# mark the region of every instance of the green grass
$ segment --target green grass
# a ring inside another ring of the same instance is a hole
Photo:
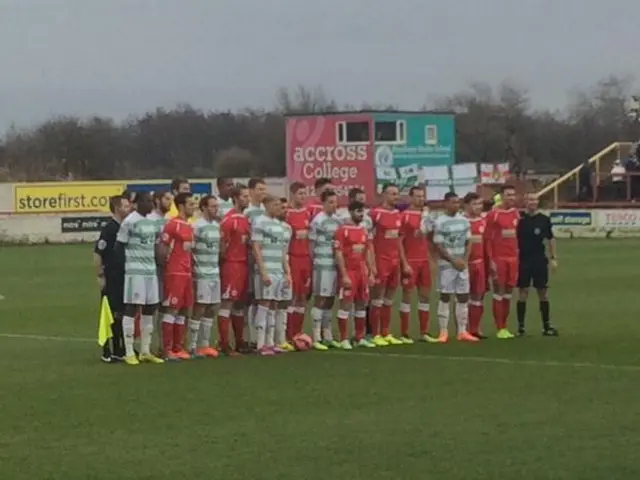
[[[7,334],[94,338],[96,331],[97,299],[88,246],[15,247],[1,249],[0,317],[0,479],[63,479],[67,480],[192,478],[259,479],[475,479],[634,479],[640,476],[636,455],[640,446],[637,404],[640,391],[640,329],[637,297],[639,240],[579,241],[560,242],[560,270],[552,280],[552,315],[563,336],[557,339],[540,337],[536,299],[531,299],[528,320],[532,337],[510,341],[489,340],[478,345],[420,345],[365,351],[294,354],[273,358],[238,358],[134,368],[98,363],[99,348],[92,342],[11,337]],[[487,316],[485,330],[493,331]]]

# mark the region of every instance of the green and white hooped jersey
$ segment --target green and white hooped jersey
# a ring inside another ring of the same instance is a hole
[[[156,225],[158,239],[163,231],[165,225],[168,221],[167,217],[160,214],[154,210],[145,217],[149,220],[152,220]]]
[[[328,216],[324,211],[314,217],[310,225],[309,238],[312,244],[313,260],[313,268],[316,270],[335,270],[335,261],[333,249],[333,244],[336,230],[343,222],[335,215]]]
[[[284,275],[284,263],[288,253],[289,243],[291,239],[291,228],[285,223],[277,219],[265,215],[261,215],[254,221],[251,240],[261,245],[261,249],[262,257],[267,274]]]
[[[449,255],[453,257],[463,257],[466,250],[466,245],[471,236],[470,231],[470,223],[468,219],[458,212],[453,216],[445,215],[441,215],[435,220],[433,242],[438,245],[442,245]],[[441,258],[438,263],[441,265],[449,265],[449,262]]]
[[[221,219],[232,209],[234,208],[233,200],[230,198],[227,200],[221,199],[223,198],[218,197],[218,218]]]
[[[252,227],[256,220],[256,219],[265,214],[265,210],[262,204],[259,206],[249,205],[243,212],[249,219]]]
[[[220,224],[216,221],[209,221],[203,218],[199,218],[194,224],[194,247],[193,251],[194,269],[194,275],[197,280],[217,279],[220,274],[219,264],[221,233]]]
[[[125,274],[139,276],[156,276],[157,271],[156,267],[155,250],[156,240],[158,236],[157,229],[157,222],[151,219],[146,218],[134,211],[125,218],[120,227],[117,237],[117,241],[125,244]]]

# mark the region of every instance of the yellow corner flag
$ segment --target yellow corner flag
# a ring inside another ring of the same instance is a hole
[[[98,334],[98,344],[103,347],[107,342],[113,336],[111,326],[114,322],[113,316],[107,297],[103,296],[102,298],[99,321]]]

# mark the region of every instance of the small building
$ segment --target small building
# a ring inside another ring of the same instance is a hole
[[[373,199],[380,191],[383,184],[389,182],[399,185],[402,194],[421,181],[421,169],[426,166],[451,166],[455,160],[455,118],[454,113],[394,111],[361,111],[288,116],[286,122],[287,177],[289,181],[300,181],[308,187],[307,193],[314,196],[313,185],[318,178],[327,177],[331,179],[339,196],[344,200],[350,188],[360,187]]]

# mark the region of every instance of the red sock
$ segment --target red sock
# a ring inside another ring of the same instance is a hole
[[[166,356],[172,351],[173,347],[173,330],[174,324],[166,322],[162,321],[162,336],[164,355]]]
[[[366,332],[366,318],[355,317],[355,339],[358,341],[362,340],[365,336]]]
[[[173,323],[173,351],[179,351],[183,350],[184,338],[185,328],[184,324]]]
[[[287,342],[292,342],[294,337],[298,334],[296,326],[297,324],[297,313],[292,308],[287,314],[286,336]]]
[[[410,313],[411,312],[400,311],[400,314],[401,332],[402,336],[407,337],[409,336]]]
[[[508,319],[510,312],[511,298],[509,297],[503,297],[502,304],[502,324],[503,328],[507,328],[508,323]]]
[[[243,338],[244,330],[244,318],[241,316],[231,315],[231,322],[233,330],[234,335],[235,347],[236,349],[241,348],[244,344],[244,336]]]
[[[386,336],[390,334],[391,314],[391,306],[387,305],[383,305],[381,308],[381,312],[380,316],[381,320],[381,332],[382,336]]]
[[[482,306],[469,302],[469,332],[472,334],[479,334],[479,329],[481,314],[480,310]]]
[[[348,340],[348,317],[346,318],[338,318],[338,325],[339,331],[340,341],[343,341]]]
[[[225,350],[229,348],[229,323],[230,321],[228,317],[218,316],[217,322],[218,328],[219,344],[221,349]]]
[[[380,335],[380,318],[382,306],[377,306],[371,305],[369,313],[369,317],[371,329],[371,333],[373,337]]]
[[[428,332],[429,324],[429,310],[425,310],[419,309],[418,313],[419,317],[419,322],[420,334],[425,336]]]
[[[492,302],[492,307],[495,326],[497,331],[503,329],[502,322],[502,311],[503,307],[502,298],[494,296]]]

